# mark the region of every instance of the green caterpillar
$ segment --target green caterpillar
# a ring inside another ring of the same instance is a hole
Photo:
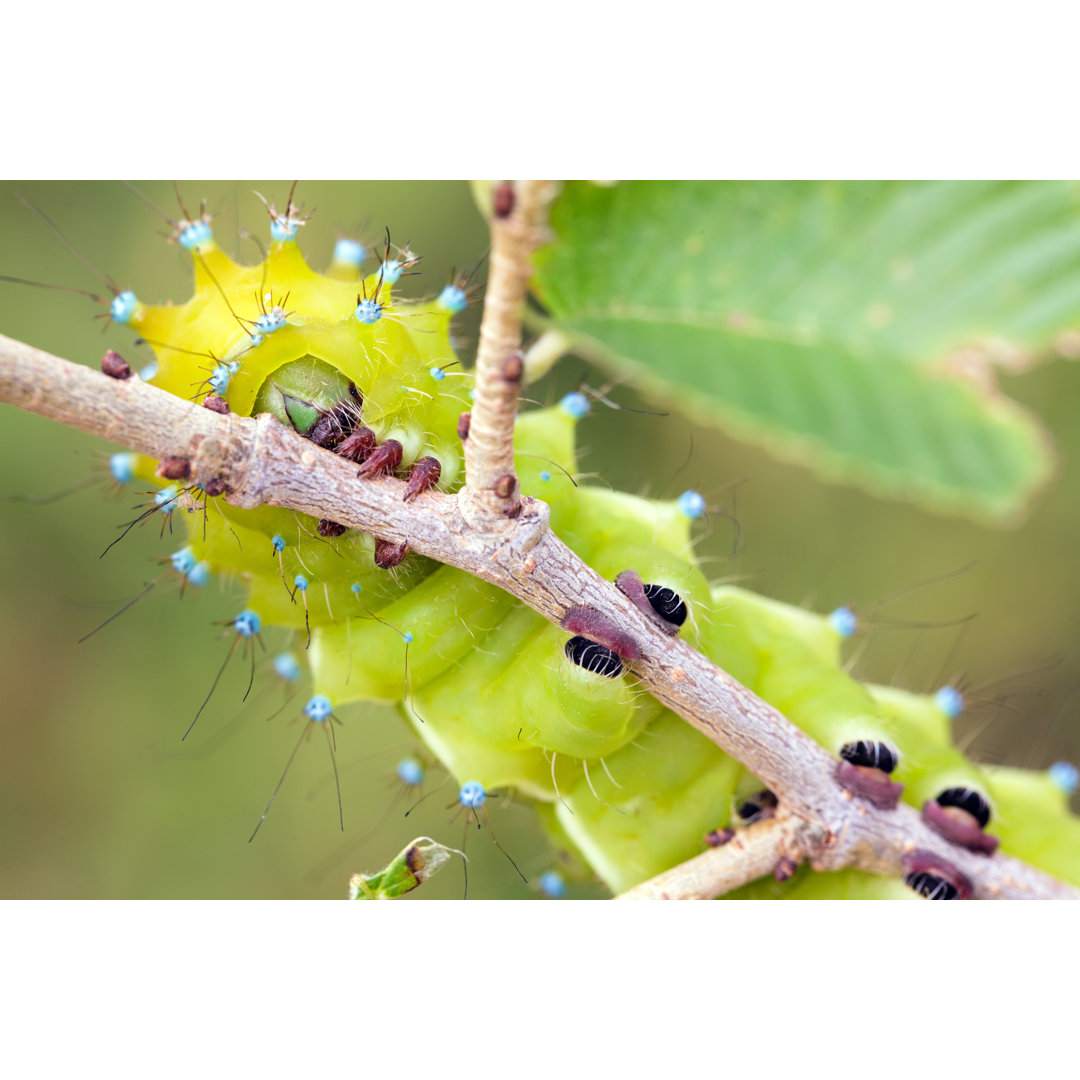
[[[247,588],[246,608],[232,622],[239,636],[250,637],[263,625],[289,628],[311,639],[305,655],[315,693],[306,711],[314,723],[354,700],[397,702],[419,738],[458,782],[513,789],[534,801],[552,841],[586,863],[614,891],[621,891],[702,851],[705,834],[731,823],[738,802],[761,786],[737,763],[622,676],[576,664],[566,652],[567,634],[493,586],[365,535],[274,507],[240,510],[217,498],[217,513],[181,515],[189,534],[177,572],[233,575]],[[150,305],[123,291],[112,300],[111,315],[152,344],[158,359],[154,386],[243,416],[267,412],[314,442],[354,458],[363,484],[389,472],[408,479],[411,498],[433,487],[453,493],[464,479],[460,418],[468,409],[469,376],[459,367],[451,336],[452,320],[466,305],[464,282],[456,279],[432,302],[402,302],[393,291],[414,257],[387,249],[380,269],[366,275],[344,246],[324,275],[307,267],[296,242],[302,219],[289,208],[272,216],[272,243],[263,264],[241,267],[216,246],[208,219],[179,222],[176,239],[194,255],[194,296],[183,305]],[[552,528],[595,570],[612,580],[627,570],[681,598],[689,611],[680,635],[852,766],[847,775],[885,802],[897,795],[920,809],[952,790],[974,793],[987,805],[1003,849],[1080,885],[1077,821],[1045,776],[976,767],[951,745],[949,716],[933,699],[860,684],[841,670],[842,634],[830,619],[731,587],[711,589],[695,562],[686,506],[575,484],[577,426],[585,410],[573,394],[563,404],[522,414],[515,432],[520,489],[550,504]],[[788,884],[753,886],[742,895],[915,896],[904,884],[860,874],[814,875],[802,869]],[[142,458],[137,475],[162,486],[161,509],[181,504],[182,486],[157,477],[158,463]],[[971,839],[973,811],[954,803],[939,824]],[[888,755],[891,768],[875,768],[851,749],[863,744]]]

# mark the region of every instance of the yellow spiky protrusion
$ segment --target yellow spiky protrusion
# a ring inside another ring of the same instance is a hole
[[[179,396],[193,398],[219,364],[239,364],[224,394],[234,412],[249,415],[262,382],[278,367],[307,355],[323,359],[364,389],[366,417],[375,421],[399,412],[426,413],[419,405],[437,390],[430,372],[457,362],[448,334],[451,315],[431,303],[397,303],[382,272],[371,274],[359,284],[332,279],[309,268],[294,242],[274,243],[264,263],[253,266],[240,266],[214,245],[194,252],[195,293],[184,305],[139,305],[129,322],[155,349],[159,365],[154,384]],[[358,296],[378,307],[378,315],[366,323],[357,318]],[[460,399],[445,410],[447,416],[462,409]]]

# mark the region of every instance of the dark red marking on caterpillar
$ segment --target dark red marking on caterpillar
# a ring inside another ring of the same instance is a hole
[[[922,807],[922,819],[936,832],[949,841],[978,854],[991,855],[997,850],[998,838],[983,832],[979,818],[963,806],[940,803],[941,798],[955,791],[965,791],[969,789],[950,789],[933,800],[927,800]],[[986,821],[990,820],[988,805],[986,811]]]
[[[471,420],[471,412],[465,412],[459,415],[457,423],[457,432],[462,442],[467,440],[469,432]]]
[[[366,427],[361,427],[356,429],[337,445],[335,452],[339,455],[359,464],[365,462],[377,443],[377,437],[374,431]]]
[[[641,648],[635,639],[629,634],[615,626],[607,617],[594,609],[579,605],[575,605],[569,609],[563,617],[560,624],[562,628],[572,634],[588,638],[600,644],[623,659],[636,660],[641,658]]]
[[[646,616],[650,621],[664,632],[672,636],[676,635],[687,616],[686,604],[674,591],[663,586],[644,584],[638,573],[634,569],[621,572],[616,579],[616,585]]]
[[[854,796],[862,799],[883,810],[890,810],[896,808],[903,791],[903,784],[892,781],[884,771],[873,767],[853,764],[849,761],[843,760],[838,763],[835,774],[839,783]]]
[[[203,487],[205,494],[210,497],[216,497],[225,494],[229,491],[228,485],[221,477],[209,479]]]
[[[764,789],[747,799],[737,808],[736,813],[739,818],[748,824],[766,820],[775,817],[778,801],[776,795],[768,789]]]
[[[408,479],[403,501],[410,502],[418,495],[432,488],[438,481],[441,474],[441,462],[433,456],[427,456],[415,462],[411,468]]]
[[[501,368],[501,377],[504,382],[515,384],[520,383],[524,372],[524,357],[520,350],[514,353],[503,361]]]
[[[564,645],[564,653],[571,662],[592,673],[611,678],[615,678],[622,674],[623,665],[618,655],[613,651],[582,636],[573,636]]]
[[[715,829],[705,834],[704,839],[705,843],[711,847],[718,847],[723,846],[730,842],[735,836],[735,831],[730,828],[724,828],[720,829]]]
[[[229,406],[225,399],[215,394],[209,394],[202,402],[202,406],[216,413],[223,415],[228,415],[231,411]]]
[[[854,795],[865,800],[880,809],[887,810],[895,808],[903,791],[903,785],[889,780],[887,775],[893,772],[899,762],[899,754],[885,743],[868,740],[860,740],[844,745],[840,751],[841,762],[836,771],[837,780]]]
[[[905,875],[904,882],[921,894],[929,896],[933,889],[932,885],[928,892],[923,892],[916,882],[925,875],[943,882],[955,891],[955,895],[944,895],[933,898],[942,899],[970,899],[974,890],[971,882],[954,864],[930,852],[922,850],[916,850],[904,858]],[[931,884],[924,879],[922,884]]]
[[[322,448],[332,449],[345,439],[352,430],[354,421],[353,406],[344,404],[321,415],[312,427],[306,438]]]
[[[512,183],[504,181],[496,186],[493,197],[493,204],[494,216],[500,220],[509,217],[515,207],[516,196]]]
[[[400,564],[404,559],[408,551],[407,543],[397,543],[376,538],[375,543],[374,558],[375,566],[381,569],[390,569]]]
[[[127,380],[132,374],[132,369],[119,353],[109,348],[103,355],[101,363],[101,370],[108,377],[120,380]]]
[[[373,449],[361,466],[356,477],[370,478],[382,474],[392,473],[401,463],[403,455],[403,445],[396,440],[388,439]]]
[[[799,865],[791,857],[784,856],[779,860],[774,868],[773,875],[776,881],[781,883],[790,879],[795,873]]]
[[[191,477],[191,467],[189,459],[181,457],[167,457],[162,459],[155,471],[155,475],[160,478],[170,480],[185,480]]]
[[[332,538],[342,536],[349,527],[325,518],[318,521],[317,530],[320,536],[328,538]]]
[[[308,432],[301,432],[305,437],[317,445],[327,449],[334,449],[354,431],[362,415],[363,397],[355,383],[350,382],[347,387],[351,400],[341,401],[331,409],[321,413]]]
[[[503,475],[498,478],[495,484],[494,489],[496,495],[502,498],[510,498],[517,492],[518,486],[518,479],[512,474],[508,473]]]

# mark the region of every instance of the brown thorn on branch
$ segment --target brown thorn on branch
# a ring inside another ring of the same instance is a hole
[[[514,474],[513,431],[525,361],[520,354],[522,318],[531,270],[531,256],[542,240],[542,216],[552,188],[549,181],[519,181],[511,189],[500,186],[495,203],[501,210],[492,218],[490,268],[481,323],[475,373],[475,394],[465,447],[466,483],[462,495],[462,515],[471,525],[495,516],[515,518],[522,502],[518,485],[508,485],[503,478]]]
[[[122,445],[158,460],[176,456],[190,461],[192,481],[239,507],[280,506],[368,533],[460,569],[500,587],[556,625],[575,606],[587,608],[614,626],[624,628],[640,647],[640,658],[625,662],[643,688],[745,766],[779,797],[783,820],[796,830],[798,843],[781,854],[826,870],[854,867],[896,877],[906,874],[905,859],[915,850],[946,861],[971,882],[975,898],[1080,898],[1079,891],[1001,852],[989,856],[965,850],[937,834],[906,803],[887,811],[854,796],[836,780],[836,758],[688,644],[657,627],[611,582],[600,577],[549,530],[549,508],[540,500],[522,497],[517,518],[487,516],[465,521],[462,498],[431,491],[416,501],[404,502],[405,483],[389,477],[358,483],[355,464],[302,438],[268,414],[252,419],[205,409],[134,378],[121,382],[0,335],[0,400]],[[763,873],[772,873],[778,860],[775,850]],[[707,854],[714,855],[734,846],[734,841]]]

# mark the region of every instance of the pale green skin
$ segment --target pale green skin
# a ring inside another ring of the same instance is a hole
[[[793,878],[781,884],[770,878],[763,879],[734,891],[722,899],[735,900],[920,900],[920,896],[898,879],[887,878],[856,870],[845,870],[824,874],[814,873],[807,867],[800,867]]]
[[[728,823],[735,797],[761,786],[718,748],[642,692],[629,675],[614,680],[587,673],[564,658],[567,634],[494,587],[455,569],[412,556],[390,573],[373,567],[374,538],[352,531],[329,543],[315,534],[315,521],[281,508],[237,509],[218,499],[204,519],[184,514],[196,558],[245,583],[247,600],[265,624],[303,632],[306,610],[289,596],[295,574],[304,573],[311,646],[306,654],[314,692],[327,695],[336,708],[358,700],[398,702],[417,735],[459,782],[478,780],[489,790],[511,787],[537,802],[554,841],[584,859],[613,891],[621,891],[704,850],[703,834]],[[576,466],[575,421],[557,407],[522,414],[515,433],[521,490],[550,504],[552,526],[572,549],[609,580],[628,569],[680,593],[691,611],[681,635],[835,753],[844,742],[880,738],[900,751],[904,798],[916,805],[943,787],[961,783],[991,792],[984,778],[949,742],[948,723],[922,698],[862,687],[841,670],[841,641],[825,617],[731,587],[711,590],[694,561],[690,525],[674,504],[571,483]],[[454,364],[449,315],[434,304],[397,304],[384,287],[385,317],[371,327],[353,319],[359,278],[338,266],[328,277],[306,267],[294,242],[273,243],[265,267],[238,267],[211,243],[196,263],[196,293],[186,305],[139,308],[131,326],[145,338],[241,361],[226,398],[242,416],[265,410],[288,422],[281,391],[325,410],[345,399],[350,380],[363,392],[363,424],[405,446],[403,470],[423,455],[438,456],[444,470],[438,487],[452,492],[460,485],[463,455],[455,427],[472,381]],[[1018,807],[1003,846],[1025,859],[1057,851],[1054,838],[1075,836],[1076,822],[1061,804],[1040,804],[1037,837]],[[899,883],[863,876],[801,873],[785,886],[762,885],[757,895],[914,895]],[[261,287],[289,297],[289,324],[252,349],[206,272],[210,269],[242,318],[254,318],[253,293]],[[157,385],[186,398],[208,360],[160,348]],[[1080,853],[1054,858],[1058,874],[1080,882]],[[270,544],[275,533],[288,541],[279,561]],[[370,275],[363,286],[371,296],[378,282]],[[153,462],[143,461],[142,476],[152,478]],[[431,368],[446,368],[446,379],[434,379]]]

